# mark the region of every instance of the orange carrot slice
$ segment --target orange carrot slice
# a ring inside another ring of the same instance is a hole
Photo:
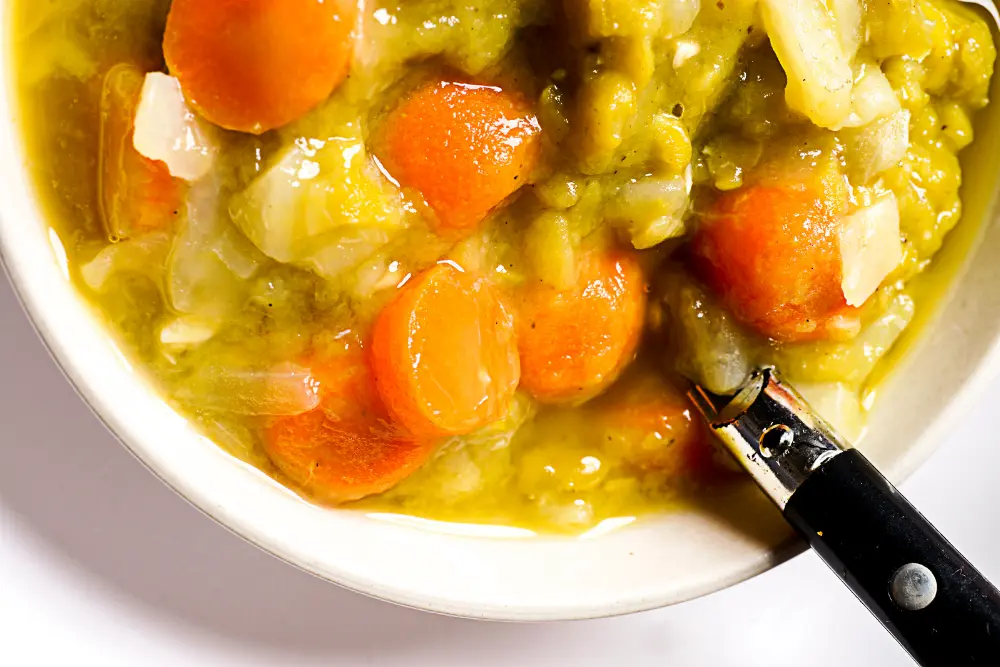
[[[436,441],[416,437],[390,421],[384,405],[378,395],[367,359],[360,350],[351,350],[311,367],[321,386],[321,407],[304,414],[275,420],[265,434],[264,447],[273,464],[285,475],[311,496],[321,501],[336,504],[383,492],[394,486],[418,469],[429,457],[436,447]]]
[[[843,181],[824,178],[820,183],[803,182],[774,185],[752,185],[721,196],[703,219],[692,241],[692,248],[701,275],[722,298],[725,305],[736,317],[765,335],[780,341],[796,341],[848,337],[857,332],[859,322],[856,309],[847,306],[842,289],[842,266],[839,242],[841,218],[847,200]]]
[[[171,176],[165,164],[147,159],[136,151],[133,145],[134,120],[144,81],[144,73],[132,65],[123,63],[111,68],[104,78],[101,101],[100,148],[98,173],[101,217],[111,240],[121,240],[149,231],[168,228],[176,217],[182,200],[183,184]]]
[[[467,230],[476,226],[493,209],[522,185],[537,160],[540,125],[520,96],[496,87],[449,81],[429,83],[413,92],[385,118],[376,154],[392,176],[404,186],[418,190],[437,216],[440,228],[447,230]]]
[[[327,98],[346,76],[352,49],[351,33],[356,17],[356,3],[348,0],[173,0],[167,22],[163,48],[166,61],[171,73],[178,78],[187,99],[208,120],[224,128],[257,134],[282,126],[298,118]]]
[[[517,331],[522,373],[520,385],[541,401],[552,403],[582,401],[592,397],[612,383],[632,358],[641,333],[646,297],[646,288],[641,269],[633,256],[622,254],[597,254],[586,257],[580,267],[577,286],[569,290],[559,290],[542,284],[532,285],[520,291],[517,309]]]
[[[518,382],[519,366],[512,318],[486,279],[464,271],[449,263],[440,263],[407,283],[378,316],[372,334],[372,354],[379,392],[394,419],[417,435],[427,436],[463,434],[504,417]]]

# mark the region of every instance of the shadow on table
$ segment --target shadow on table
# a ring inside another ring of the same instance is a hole
[[[21,312],[4,275],[0,274],[0,507],[55,548],[58,553],[108,585],[124,604],[143,604],[206,632],[253,647],[308,653],[394,651],[447,641],[460,633],[466,646],[479,644],[482,650],[527,641],[542,631],[551,637],[553,626],[492,624],[443,617],[398,607],[343,590],[290,567],[236,538],[180,499],[144,469],[100,424],[57,370]]]

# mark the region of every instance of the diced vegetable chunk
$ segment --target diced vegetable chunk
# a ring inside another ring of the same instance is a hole
[[[686,231],[684,220],[688,202],[688,186],[682,176],[666,177],[645,175],[625,182],[613,200],[609,202],[605,211],[606,219],[624,229],[634,247],[638,249],[649,249],[668,239],[683,236]]]
[[[846,302],[851,306],[860,306],[878,289],[882,282],[901,263],[903,252],[899,226],[899,214],[895,196],[889,193],[872,204],[844,218],[840,234],[840,247],[842,262],[842,287]]]
[[[790,341],[849,336],[857,332],[856,316],[845,301],[842,289],[842,261],[839,241],[842,215],[847,200],[843,179],[835,175],[824,175],[810,180],[754,185],[722,195],[703,218],[692,242],[701,274],[735,316],[764,334],[780,341]]]
[[[170,72],[180,80],[185,96],[205,118],[224,128],[257,134],[282,126],[301,116],[327,98],[346,75],[352,48],[351,33],[357,13],[357,4],[351,0],[247,0],[216,2],[200,0],[173,0],[167,23],[163,49]]]
[[[818,126],[831,128],[840,126],[850,113],[853,78],[850,57],[845,51],[835,17],[822,0],[762,0],[761,7],[763,20],[773,48],[787,74],[786,99],[789,107],[804,114]],[[838,13],[847,16],[841,8]]]
[[[80,274],[85,284],[94,291],[101,292],[107,288],[109,280],[114,274],[133,273],[145,274],[151,277],[164,269],[171,245],[171,237],[163,232],[154,232],[110,245],[104,248],[90,261],[80,267]]]
[[[185,224],[181,232],[174,237],[166,275],[165,291],[174,310],[180,313],[197,316],[204,320],[219,323],[235,315],[243,305],[247,291],[246,279],[255,273],[263,259],[246,239],[239,235],[228,220],[220,203],[218,183],[207,177],[191,187],[185,207]]]
[[[182,185],[172,177],[165,164],[148,159],[136,151],[133,145],[136,111],[144,81],[144,74],[131,64],[115,65],[105,76],[101,101],[99,187],[102,220],[109,235],[114,240],[129,238],[144,232],[168,228],[172,225],[182,201]]]
[[[537,156],[540,125],[520,96],[497,87],[450,81],[435,81],[413,91],[385,118],[376,153],[389,172],[401,185],[417,190],[435,212],[441,229],[454,231],[472,229],[494,208],[525,183],[532,170]]]
[[[387,242],[405,224],[402,215],[402,201],[398,192],[382,175],[367,154],[361,136],[349,128],[345,135],[323,140],[299,139],[277,163],[232,200],[229,210],[233,220],[263,253],[279,261],[303,264],[330,279],[355,266]]]
[[[853,183],[864,186],[874,177],[899,163],[905,156],[910,142],[909,138],[910,112],[904,108],[890,116],[876,120],[862,128],[845,132],[848,173]]]
[[[829,7],[834,17],[839,40],[845,56],[849,59],[854,58],[862,39],[862,25],[864,9],[858,0],[830,0]]]
[[[543,402],[557,403],[582,401],[594,396],[613,382],[632,358],[641,333],[646,297],[646,286],[640,266],[631,255],[594,253],[581,259],[576,284],[569,290],[560,290],[541,283],[528,285],[518,294],[517,317],[518,348],[521,353],[521,386]]]
[[[320,404],[319,391],[320,385],[307,368],[295,364],[285,363],[268,369],[250,368],[236,368],[213,364],[202,367],[175,392],[175,398],[199,409],[249,415],[264,415],[281,416],[302,414],[316,408]]]
[[[414,433],[425,436],[454,435],[469,432],[505,416],[518,383],[520,372],[512,318],[497,294],[485,279],[467,272],[449,261],[437,265],[406,283],[378,316],[372,334],[372,353],[378,389],[393,418]]]
[[[179,348],[194,347],[211,339],[217,333],[218,323],[203,321],[195,317],[181,316],[165,324],[160,331],[160,341],[163,346],[169,348]]]
[[[136,114],[133,143],[136,150],[148,159],[161,161],[166,165],[172,176],[188,181],[195,181],[206,175],[213,166],[219,149],[211,128],[196,116],[187,106],[177,80],[161,73],[151,73],[146,76]]]
[[[899,111],[901,107],[889,81],[876,63],[863,63],[855,67],[860,73],[852,89],[851,110],[847,117],[840,123],[840,127],[858,127],[866,125],[877,119],[887,117]]]
[[[281,472],[318,500],[333,503],[345,502],[387,490],[418,469],[436,449],[437,442],[415,437],[391,422],[375,388],[373,377],[363,351],[353,347],[333,357],[317,361],[311,370],[320,384],[320,407],[300,415],[275,420],[266,433],[264,447],[270,459]]]
[[[734,393],[745,383],[753,368],[753,359],[748,337],[734,320],[705,289],[683,272],[674,271],[662,277],[661,304],[664,310],[666,330],[665,351],[673,361],[674,369],[709,390],[721,395]]]

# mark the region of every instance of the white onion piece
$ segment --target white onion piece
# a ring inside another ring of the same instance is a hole
[[[671,177],[645,176],[625,183],[618,194],[608,206],[605,212],[605,218],[628,230],[633,246],[638,249],[650,248],[668,239],[683,236],[686,231],[684,216],[688,203],[688,185],[683,176]]]
[[[859,66],[860,74],[852,89],[851,100],[851,112],[839,127],[859,127],[864,126],[880,118],[890,116],[900,111],[901,107],[889,81],[879,67],[875,64],[868,63]]]
[[[322,277],[329,279],[336,278],[373,255],[389,241],[391,236],[387,230],[376,228],[350,228],[328,243],[304,262]]]
[[[855,57],[862,39],[862,19],[863,9],[859,0],[830,0],[830,7],[835,19],[838,37],[845,56],[850,60]]]
[[[199,409],[248,415],[282,416],[302,414],[318,407],[320,386],[308,369],[289,363],[285,363],[268,370],[236,369],[212,365],[201,368],[178,389],[174,396],[177,400]]]
[[[171,303],[176,311],[210,320],[224,319],[241,308],[246,292],[246,284],[230,267],[218,250],[217,242],[231,225],[219,215],[218,186],[208,178],[192,187],[188,197],[185,228],[175,239],[172,253],[170,257],[166,284]]]
[[[218,326],[217,322],[211,322],[189,317],[182,316],[175,319],[161,328],[160,339],[161,344],[171,347],[185,347],[199,344],[210,340],[216,333]]]
[[[245,280],[251,278],[260,268],[262,264],[266,259],[252,243],[235,228],[227,224],[224,229],[209,246],[212,253],[235,275]]]
[[[177,79],[161,73],[147,73],[136,113],[133,143],[136,150],[149,159],[163,162],[174,177],[190,181],[195,181],[205,176],[213,166],[219,150],[213,128],[197,116],[187,105]]]
[[[899,226],[899,213],[895,196],[890,192],[870,205],[859,210],[843,219],[840,236],[840,246],[842,261],[842,289],[848,306],[858,306],[864,304],[879,287],[885,278],[899,265],[903,255]]]
[[[839,127],[850,113],[853,76],[850,59],[844,50],[835,18],[822,0],[763,0],[761,4],[763,20],[773,48],[787,75],[786,100],[790,108],[804,114],[818,126],[828,128]]]
[[[277,163],[230,201],[230,216],[251,242],[263,253],[280,262],[301,263],[312,268],[327,266],[332,273],[341,270],[325,251],[343,239],[350,240],[354,234],[368,235],[370,230],[379,230],[387,236],[405,227],[400,193],[379,171],[367,153],[362,137],[352,135],[324,140],[300,139],[286,151]],[[324,255],[314,262],[311,258]]]
[[[668,0],[660,3],[663,11],[661,28],[659,38],[671,38],[687,32],[692,26],[701,8],[701,0]]]
[[[723,309],[714,303],[710,295],[683,273],[675,271],[665,277],[666,287],[663,294],[664,303],[670,315],[670,328],[668,334],[674,348],[675,367],[677,371],[713,392],[721,394],[733,393],[744,384],[752,369],[754,360],[750,353],[750,345],[739,327]]]
[[[867,184],[874,177],[897,164],[905,157],[909,142],[910,111],[902,109],[891,116],[879,119],[861,129],[845,132],[846,158],[850,180],[857,185]]]
[[[692,58],[696,56],[701,52],[701,45],[696,41],[688,39],[678,39],[676,42],[672,65],[675,70],[679,70],[687,62]]]
[[[81,276],[89,288],[96,291],[102,291],[113,274],[118,272],[147,273],[158,269],[163,266],[170,248],[170,237],[163,233],[153,233],[124,241],[106,247],[80,269]]]

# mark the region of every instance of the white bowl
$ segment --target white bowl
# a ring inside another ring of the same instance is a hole
[[[414,607],[469,617],[514,620],[571,619],[613,615],[673,604],[729,586],[765,570],[801,550],[777,513],[749,486],[719,500],[717,507],[666,514],[611,531],[596,531],[577,539],[542,539],[514,530],[488,535],[415,520],[322,509],[310,505],[253,468],[229,456],[200,435],[158,397],[120,351],[67,280],[64,255],[55,235],[49,232],[29,180],[11,92],[9,45],[5,22],[0,41],[0,253],[28,313],[59,364],[93,410],[150,470],[201,510],[252,543],[305,570],[359,592]],[[977,142],[966,154],[966,223],[949,241],[943,261],[959,274],[951,296],[883,386],[863,449],[893,480],[901,480],[921,462],[948,431],[970,399],[1000,366],[1000,217],[991,212],[998,175],[996,155],[1000,154],[1000,104],[980,118]],[[976,253],[964,253],[981,228],[986,230]],[[10,0],[0,0],[0,16],[7,17]]]

